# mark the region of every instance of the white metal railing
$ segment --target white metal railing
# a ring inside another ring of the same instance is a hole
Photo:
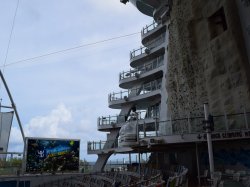
[[[113,93],[109,94],[109,101],[123,100],[127,100],[130,97],[146,94],[153,91],[160,89],[161,89],[161,80],[156,80],[142,85],[141,87],[130,89],[126,91],[122,91],[117,93]],[[131,96],[133,95],[130,93],[135,93],[135,95]]]
[[[118,115],[116,116],[107,116],[103,117],[103,116],[98,118],[98,122],[97,125],[100,126],[112,126],[118,123],[118,118],[120,118],[122,117]]]
[[[155,120],[155,126],[154,131],[145,131],[146,127],[142,127],[148,124],[138,124],[138,128],[142,129],[138,131],[139,135],[139,138],[142,139],[147,137],[168,136],[175,135],[200,133],[204,133],[203,126],[204,117],[195,117],[193,118],[185,118],[172,120],[162,121],[158,121],[156,117]],[[214,122],[214,132],[228,132],[232,131],[233,132],[237,130],[249,130],[250,116],[250,112],[243,112],[245,113],[229,114],[223,115],[213,116]],[[111,141],[88,142],[88,150],[100,150],[110,148],[114,148],[118,147],[118,145],[117,140],[113,140]],[[159,134],[159,130],[158,130],[160,125],[169,126],[173,129],[172,131],[167,134]],[[106,142],[107,142],[107,146],[104,146]],[[233,137],[236,134],[232,134]],[[230,134],[231,133],[227,134],[229,136]]]
[[[142,46],[138,49],[134,49],[134,50],[130,52],[130,59],[132,59],[140,55],[145,54],[149,54],[152,49],[162,44],[163,42],[164,44],[165,38],[165,34],[161,34],[160,36],[151,41],[149,41],[151,42],[147,44],[146,47],[142,47]]]
[[[143,28],[141,32],[141,34],[142,36],[149,32],[150,31],[151,31],[158,27],[159,25],[157,22],[153,21],[153,23],[149,25],[147,25],[144,27]]]
[[[89,142],[91,141],[87,142],[88,150],[89,151],[101,150],[114,148],[118,147],[118,141],[116,140],[110,140],[106,141],[100,141],[94,142],[96,141]]]
[[[97,126],[100,127],[110,127],[110,128],[114,127],[114,125],[128,121],[132,118],[133,118],[133,115],[129,114],[131,115],[122,115],[99,117],[98,120]],[[156,109],[148,111],[149,110],[142,110],[136,111],[136,112],[138,119],[138,120],[142,120],[150,118],[154,118],[154,117],[159,115],[159,108],[156,108]]]
[[[160,56],[155,59],[151,60],[150,63],[149,63],[139,66],[135,69],[131,69],[128,71],[124,72],[124,71],[119,74],[119,80],[122,80],[128,78],[134,77],[138,77],[140,75],[155,69],[163,65],[164,56]]]
[[[248,113],[244,112],[246,113],[230,114],[214,116],[213,115],[214,127],[214,132],[223,132],[230,131],[245,130],[249,129],[250,116],[250,112]],[[204,132],[203,127],[203,125],[204,117],[196,117],[194,118],[186,118],[173,120],[161,121],[157,122],[157,127],[162,126],[171,127],[172,131],[167,134],[160,134],[165,136],[171,135],[184,134],[188,134],[199,133]],[[151,132],[151,136],[152,134],[153,136],[158,134],[158,132]],[[144,138],[144,135],[139,137]],[[141,133],[142,135],[145,133]],[[145,128],[140,128],[143,129]]]

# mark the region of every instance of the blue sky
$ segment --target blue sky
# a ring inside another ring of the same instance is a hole
[[[20,0],[6,64],[4,75],[16,104],[24,129],[26,136],[81,139],[81,157],[90,160],[96,160],[95,156],[86,154],[86,141],[91,140],[106,140],[106,134],[97,131],[97,117],[119,113],[119,111],[108,108],[108,93],[121,90],[118,86],[119,72],[129,69],[129,51],[140,47],[140,34],[78,49],[12,65],[8,64],[24,59],[68,48],[141,31],[142,27],[152,22],[152,18],[142,15],[130,2],[126,6],[117,0]],[[3,66],[17,0],[0,0],[0,66]],[[16,120],[14,120],[11,133],[9,151],[22,151],[22,138]],[[1,83],[0,88],[0,95],[3,100],[2,104],[9,105],[10,103]]]

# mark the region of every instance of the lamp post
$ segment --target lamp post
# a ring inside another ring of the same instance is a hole
[[[213,181],[214,177],[214,166],[213,151],[212,144],[211,133],[213,129],[213,120],[211,115],[209,115],[208,103],[204,103],[204,111],[205,119],[204,123],[205,123],[204,129],[206,130],[207,140],[208,148],[209,162],[210,172],[210,176]]]

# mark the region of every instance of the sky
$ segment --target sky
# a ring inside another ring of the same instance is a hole
[[[0,0],[0,65],[16,105],[24,129],[25,137],[72,138],[81,140],[81,158],[94,161],[98,158],[94,155],[87,155],[87,141],[93,141],[106,140],[106,133],[97,131],[97,117],[102,116],[119,114],[119,110],[108,109],[108,93],[121,90],[118,85],[119,79],[119,72],[129,70],[129,52],[141,46],[139,33],[135,35],[84,47],[31,60],[21,61],[26,59],[81,45],[138,32],[146,25],[152,23],[152,18],[144,15],[137,10],[131,3],[123,4],[118,0],[20,0],[13,29],[6,62],[5,59],[13,21],[18,0]],[[14,117],[10,138],[9,151],[23,151],[21,132]],[[5,90],[1,83],[0,88],[0,96],[2,100],[2,105],[11,105]]]

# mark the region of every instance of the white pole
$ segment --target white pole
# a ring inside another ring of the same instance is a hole
[[[199,156],[198,148],[198,144],[196,141],[196,155],[197,167],[198,181],[199,187],[201,187],[200,174],[200,169]]]
[[[206,122],[205,126],[206,126],[207,141],[208,147],[209,162],[210,170],[210,176],[212,180],[214,177],[214,166],[213,151],[212,144],[211,135],[211,131],[210,124]],[[209,120],[208,119],[209,111],[208,107],[208,103],[204,103],[204,109],[205,121]]]
[[[139,162],[139,175],[141,178],[141,158],[140,151],[138,152],[138,156],[139,160],[138,158]]]

